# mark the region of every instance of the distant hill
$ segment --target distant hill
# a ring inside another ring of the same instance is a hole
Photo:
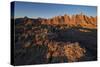
[[[16,23],[18,23],[22,22],[24,24],[32,24],[30,23],[34,24],[32,23],[39,24],[50,25],[54,26],[55,25],[61,25],[59,26],[64,25],[66,25],[68,28],[73,27],[79,27],[83,28],[96,29],[97,27],[97,17],[89,16],[83,15],[85,14],[79,13],[81,14],[78,14],[70,16],[66,14],[63,16],[56,16],[51,18],[45,19],[47,18],[29,18],[25,16],[24,18],[17,18],[15,19]]]
[[[41,21],[42,24],[46,24],[55,25],[66,25],[70,27],[79,27],[88,28],[92,28],[93,29],[97,27],[97,17],[88,16],[84,15],[82,13],[80,14],[70,16],[65,14],[64,16],[56,16],[52,18],[48,19],[45,19]]]

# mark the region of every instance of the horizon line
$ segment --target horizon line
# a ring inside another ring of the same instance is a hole
[[[70,14],[72,15],[68,14],[58,15],[50,17],[46,18],[48,17],[36,17],[32,16],[34,17],[24,16],[19,16],[15,17],[14,15],[14,17],[10,16],[15,19],[18,18],[24,18],[25,17],[38,19],[39,18],[49,19],[54,17],[68,15],[66,16],[70,16],[70,17],[74,15],[80,15],[81,14],[89,17],[93,16],[91,17],[97,17],[97,14],[96,16],[88,15],[85,14],[81,12],[82,13],[74,14]]]

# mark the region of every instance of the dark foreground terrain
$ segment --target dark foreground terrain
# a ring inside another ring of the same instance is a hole
[[[40,21],[39,19],[35,19],[19,18],[20,19],[15,19],[15,37],[14,54],[14,64],[17,65],[37,64],[41,64],[56,63],[71,62],[88,61],[92,61],[97,60],[97,29],[93,29],[85,28],[78,26],[80,27],[70,27],[66,25],[48,25],[39,23]]]

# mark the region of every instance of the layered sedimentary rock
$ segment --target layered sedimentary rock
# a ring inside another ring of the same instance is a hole
[[[96,28],[97,26],[97,17],[89,16],[84,15],[81,13],[82,14],[78,14],[70,16],[66,14],[63,16],[56,16],[52,18],[46,19],[41,20],[41,24],[54,25],[66,25],[71,27],[75,26],[73,27],[77,27],[90,28]]]

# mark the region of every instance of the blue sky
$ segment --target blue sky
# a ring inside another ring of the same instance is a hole
[[[75,5],[71,5],[65,4],[67,5],[62,4],[58,5],[60,4],[46,4],[40,3],[26,2],[15,2],[15,13],[14,11],[15,15],[14,13],[15,17],[22,17],[27,16],[31,18],[36,18],[40,17],[45,18],[50,18],[56,16],[67,14],[69,15],[78,14],[82,12],[84,14],[90,16],[97,16],[97,7],[95,6],[85,6]]]

